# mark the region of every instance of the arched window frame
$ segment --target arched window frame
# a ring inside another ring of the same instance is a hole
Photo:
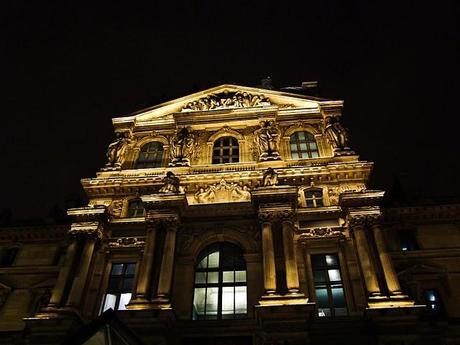
[[[158,168],[164,166],[165,154],[165,146],[163,142],[159,140],[151,140],[144,142],[137,147],[138,151],[134,165],[134,169],[139,169]],[[161,149],[149,151],[143,149],[145,148],[149,148],[154,145],[160,145]],[[154,159],[150,160],[143,158],[143,154],[152,154],[156,155]],[[158,153],[161,152],[161,155]]]
[[[244,137],[238,132],[228,127],[223,127],[222,129],[210,136],[207,142],[207,156],[200,159],[198,164],[213,164],[213,154],[214,146],[215,142],[224,137],[231,137],[235,138],[238,144],[239,148],[239,156],[238,163],[245,162],[249,160],[248,155],[248,149]],[[231,163],[225,163],[228,164],[233,164]]]
[[[320,157],[320,153],[319,146],[314,134],[307,130],[302,129],[293,132],[289,136],[289,145],[290,157],[293,159],[316,159]],[[300,139],[301,132],[305,140]],[[293,151],[293,146],[296,146],[296,151]],[[299,157],[294,157],[296,153]],[[304,149],[302,145],[304,145]]]
[[[192,309],[192,319],[197,320],[240,319],[247,317],[247,269],[245,260],[241,248],[229,242],[222,242],[209,245],[198,255],[195,267],[194,286],[194,295]],[[228,266],[228,260],[232,257],[232,265]],[[234,256],[224,256],[230,253],[234,254]],[[224,309],[229,306],[232,305],[231,309]],[[238,309],[245,311],[238,313]],[[200,310],[199,305],[205,309]],[[216,260],[219,262],[216,266]]]
[[[239,163],[240,159],[240,149],[238,141],[235,137],[231,136],[223,136],[218,139],[214,141],[212,153],[212,164],[222,164],[235,163]],[[228,145],[224,142],[228,139]],[[228,154],[225,154],[225,150],[228,150]],[[217,163],[216,158],[220,159]],[[219,153],[216,155],[216,151]]]

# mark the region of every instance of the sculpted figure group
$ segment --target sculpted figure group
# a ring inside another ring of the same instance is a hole
[[[218,94],[211,94],[196,101],[190,102],[182,108],[182,111],[203,111],[224,108],[233,108],[254,107],[266,105],[271,105],[270,100],[263,95],[255,94],[254,95],[247,92],[235,91],[237,92],[230,92],[226,91]]]
[[[331,117],[326,117],[325,122],[325,133],[330,143],[335,151],[340,150],[350,150],[349,143],[349,137],[348,132],[342,125],[337,117],[333,117],[329,116]]]
[[[190,166],[190,158],[193,153],[195,144],[195,140],[194,136],[190,131],[190,130],[184,127],[171,139],[170,146],[170,150],[171,159],[170,166]]]
[[[120,170],[125,158],[125,152],[128,146],[131,142],[130,133],[128,132],[117,132],[115,141],[108,145],[108,150],[106,155],[107,159],[107,162],[104,170]]]

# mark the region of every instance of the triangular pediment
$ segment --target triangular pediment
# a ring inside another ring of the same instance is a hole
[[[137,112],[126,117],[114,118],[113,120],[114,124],[126,122],[148,122],[154,120],[171,117],[173,114],[182,113],[210,112],[231,110],[238,109],[266,109],[270,108],[289,109],[302,108],[311,111],[320,110],[320,104],[334,102],[309,96],[300,95],[272,90],[227,84],[205,90],[160,104]],[[341,105],[341,100],[337,102]]]

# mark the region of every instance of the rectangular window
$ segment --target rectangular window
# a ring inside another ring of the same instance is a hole
[[[134,279],[136,264],[134,263],[114,263],[112,266],[108,284],[101,311],[103,312],[111,308],[114,310],[125,310],[131,298],[134,284]]]
[[[326,254],[324,255],[312,255],[311,258],[314,284],[316,299],[318,310],[318,316],[322,317],[333,316],[343,316],[348,314],[341,273],[340,270],[338,255],[334,254]]]

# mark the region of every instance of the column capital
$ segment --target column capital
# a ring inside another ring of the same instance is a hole
[[[366,225],[366,216],[363,216],[359,215],[357,216],[353,216],[348,218],[348,221],[350,230],[355,231],[361,231],[365,229]]]
[[[173,210],[165,209],[153,209],[148,211],[146,217],[146,221],[148,230],[162,226],[163,226],[167,229],[171,229],[173,230],[177,229],[177,228],[180,223],[180,217],[178,213]]]

